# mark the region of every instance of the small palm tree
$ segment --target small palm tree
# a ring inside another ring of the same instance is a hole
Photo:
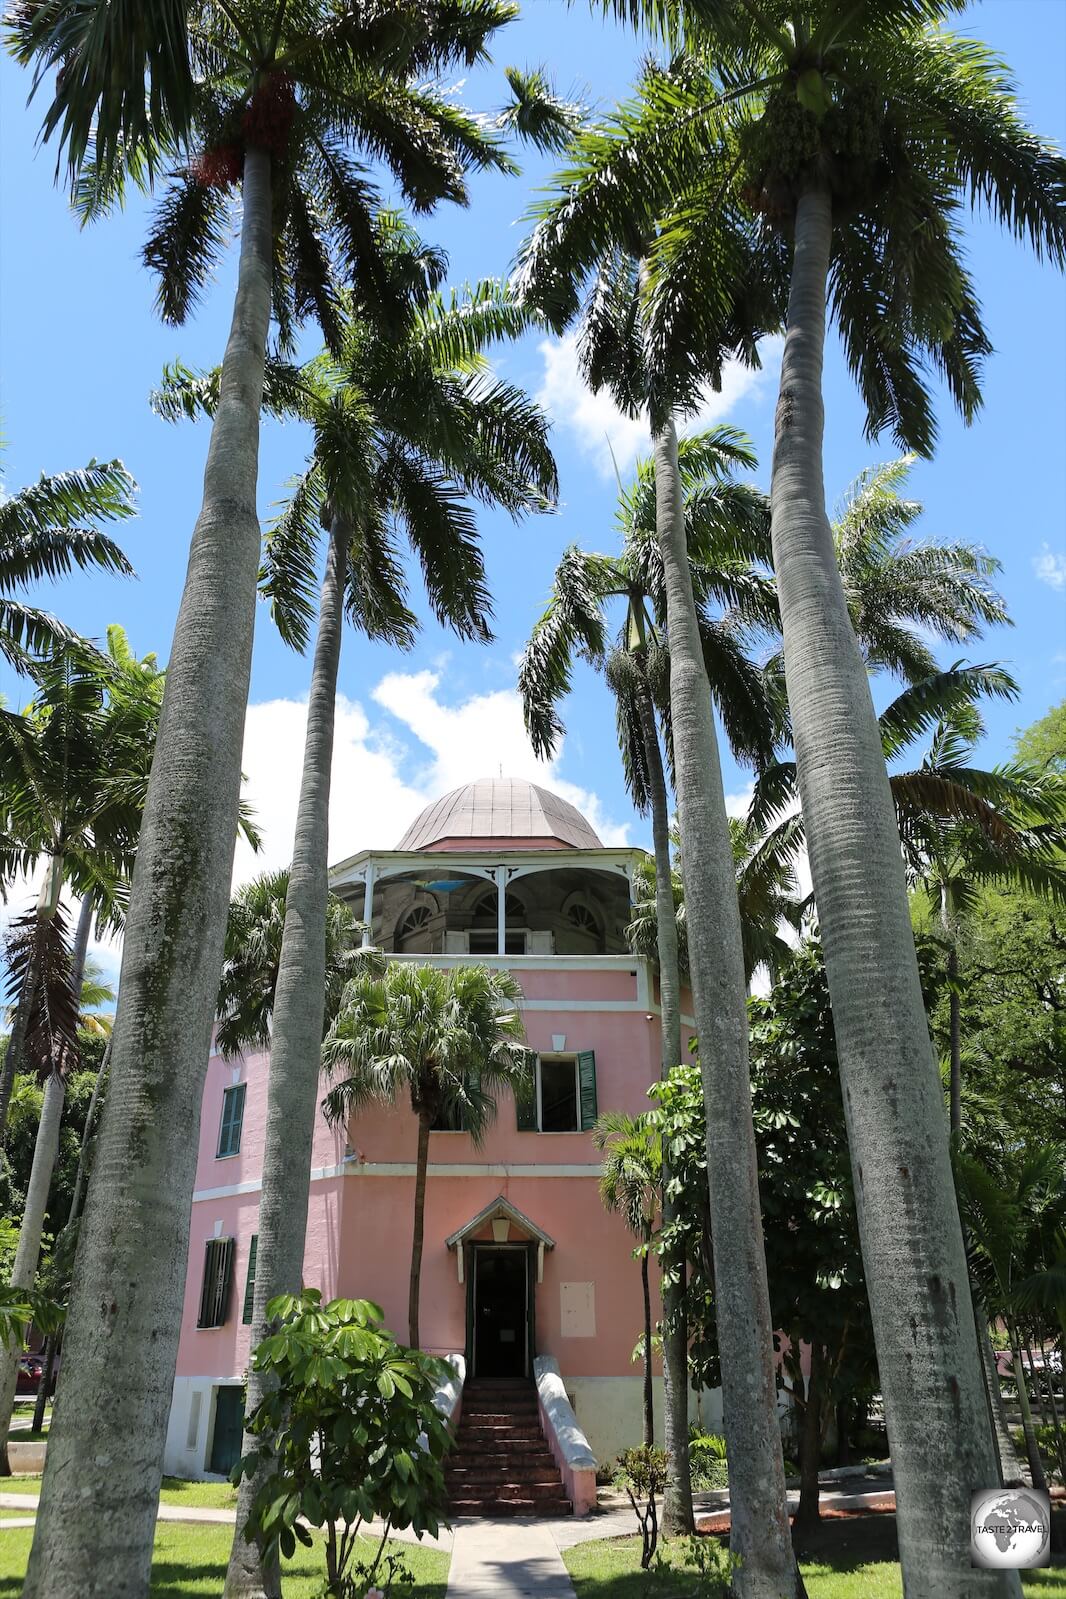
[[[61,645],[74,643],[77,636],[53,615],[16,598],[13,591],[81,569],[93,568],[132,577],[133,569],[119,547],[98,525],[135,516],[133,494],[137,485],[119,460],[99,464],[94,459],[83,469],[46,476],[0,500],[0,655],[19,673],[28,669],[27,653],[40,656],[54,653]]]
[[[339,1012],[323,1043],[322,1059],[327,1072],[338,1078],[323,1102],[328,1119],[337,1123],[365,1105],[377,1102],[395,1104],[406,1094],[418,1126],[408,1318],[410,1346],[419,1348],[419,1300],[426,1180],[430,1131],[443,1118],[464,1128],[478,1145],[497,1110],[496,1095],[507,1087],[519,1098],[531,1091],[534,1054],[524,1044],[524,1028],[518,1008],[522,990],[510,974],[475,965],[444,969],[399,962],[390,963],[383,977],[362,976],[346,987]]]
[[[600,1177],[600,1194],[607,1211],[621,1214],[628,1228],[639,1239],[643,1303],[643,1443],[650,1448],[654,1443],[654,1409],[652,1371],[653,1337],[649,1266],[655,1222],[662,1205],[663,1153],[661,1140],[645,1114],[635,1117],[622,1112],[606,1112],[599,1117],[593,1129],[593,1141],[604,1157]],[[687,1379],[683,1390],[687,1398]]]

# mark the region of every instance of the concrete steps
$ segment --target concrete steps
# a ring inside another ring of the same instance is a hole
[[[559,1517],[573,1513],[558,1469],[540,1429],[535,1389],[530,1381],[473,1380],[464,1387],[461,1417],[454,1448],[444,1465],[452,1516],[506,1517],[525,1516]]]

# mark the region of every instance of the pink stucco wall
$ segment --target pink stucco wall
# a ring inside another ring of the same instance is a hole
[[[442,1352],[464,1348],[466,1291],[457,1278],[456,1258],[443,1241],[501,1194],[555,1240],[556,1248],[547,1252],[536,1300],[537,1352],[555,1355],[565,1375],[633,1375],[630,1353],[641,1330],[640,1272],[624,1224],[603,1212],[596,1181],[599,1158],[588,1133],[546,1134],[517,1131],[513,1101],[507,1094],[479,1150],[465,1133],[434,1133],[431,1137],[421,1295],[423,1345]],[[238,1064],[212,1058],[205,1088],[178,1375],[237,1375],[247,1365],[249,1329],[240,1322],[250,1240],[257,1226],[258,1189],[236,1194],[218,1191],[259,1182],[265,1126],[267,1057],[259,1053]],[[311,1169],[323,1174],[311,1184],[304,1280],[330,1296],[340,1292],[381,1302],[390,1326],[405,1337],[413,1196],[411,1175],[373,1169],[414,1164],[417,1126],[408,1107],[365,1110],[345,1130],[332,1130],[318,1116]],[[545,958],[544,965],[517,971],[526,999],[580,1004],[580,1009],[531,1009],[524,1012],[528,1043],[548,1053],[562,1034],[565,1052],[594,1050],[599,1109],[646,1110],[648,1086],[659,1074],[658,1018],[638,1007],[637,967],[561,969]],[[199,1330],[196,1324],[206,1240],[217,1233],[237,1239],[231,1307],[223,1329]],[[236,1074],[248,1085],[239,1155],[216,1159],[223,1095]],[[585,1336],[567,1336],[562,1326],[562,1284],[593,1284],[594,1329]],[[552,1167],[582,1167],[580,1174],[548,1175]],[[627,1005],[626,1009],[584,1009],[584,1005]],[[465,1168],[454,1175],[434,1171],[440,1166]]]

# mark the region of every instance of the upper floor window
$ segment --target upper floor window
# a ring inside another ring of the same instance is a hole
[[[223,1326],[227,1318],[232,1276],[235,1241],[231,1238],[210,1238],[206,1244],[203,1278],[197,1324],[198,1328],[215,1328]]]
[[[224,1091],[222,1112],[217,1153],[217,1158],[239,1154],[246,1092],[246,1085],[242,1083],[228,1088]]]
[[[598,1116],[598,1105],[595,1052],[587,1051],[576,1054],[541,1056],[536,1062],[534,1095],[516,1104],[518,1130],[558,1133],[584,1131],[592,1128]]]
[[[498,895],[493,892],[482,896],[476,905],[468,937],[468,947],[471,954],[499,954],[498,917]],[[503,954],[520,954],[526,953],[525,909],[521,901],[514,895],[508,893],[505,897],[505,937]]]

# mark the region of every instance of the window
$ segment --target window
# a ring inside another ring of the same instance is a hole
[[[242,1324],[251,1324],[253,1317],[254,1293],[258,1235],[253,1234],[250,1241],[242,1315]]]
[[[239,1154],[246,1090],[246,1085],[242,1083],[224,1090],[222,1113],[216,1159]]]
[[[578,1090],[576,1061],[573,1057],[540,1060],[538,1074],[538,1086],[540,1106],[539,1124],[541,1132],[570,1132],[579,1130],[578,1109]]]
[[[470,954],[497,954],[499,950],[498,929],[498,894],[494,891],[481,896],[475,908],[468,937],[468,946]],[[521,901],[513,894],[506,894],[504,902],[505,918],[504,954],[519,955],[526,953],[525,909]]]
[[[593,912],[579,900],[570,906],[567,913],[568,920],[575,928],[595,939],[599,934],[599,924]]]
[[[206,1242],[204,1270],[197,1326],[202,1329],[222,1327],[226,1320],[232,1275],[234,1250],[234,1238],[212,1238]]]
[[[407,952],[430,953],[428,929],[434,915],[430,908],[424,905],[414,906],[399,927],[396,938],[397,951],[401,953]]]
[[[562,1133],[590,1130],[595,1123],[598,1113],[595,1058],[594,1051],[575,1054],[539,1057],[536,1066],[535,1094],[516,1102],[517,1126],[519,1131],[538,1131],[542,1133]]]

